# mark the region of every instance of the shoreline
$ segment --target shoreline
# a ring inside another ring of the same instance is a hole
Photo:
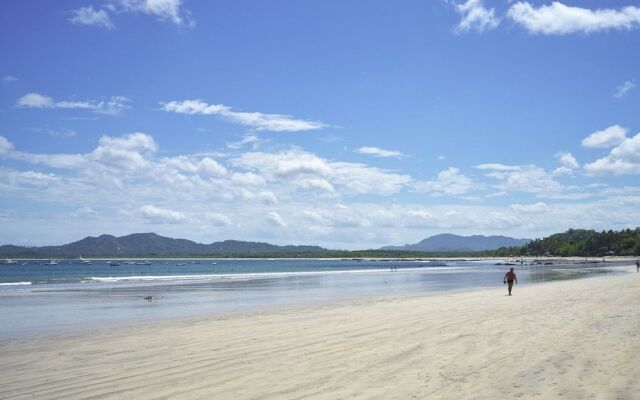
[[[330,261],[421,261],[488,261],[492,260],[501,261],[503,260],[531,262],[536,261],[553,261],[600,262],[604,259],[608,262],[634,262],[640,258],[640,256],[615,256],[593,257],[581,257],[577,256],[565,257],[558,256],[496,257],[477,257],[467,256],[455,257],[450,257],[338,257],[86,257],[85,260],[96,261],[126,261],[165,260],[169,261],[184,260],[202,261],[211,260],[222,261],[226,260],[231,261],[292,261],[307,260]],[[79,261],[77,257],[73,258],[65,257],[56,257],[52,258],[9,258],[13,261],[47,261],[51,259],[58,261]],[[7,266],[12,264],[1,264]]]
[[[400,399],[413,398],[559,398],[630,398],[640,390],[640,312],[639,308],[640,274],[633,273],[514,287],[514,297],[506,296],[506,288],[480,289],[469,292],[441,293],[362,299],[345,303],[292,307],[217,317],[164,321],[96,331],[75,336],[0,341],[0,397],[25,398],[75,398],[92,396],[146,398],[247,398],[283,399],[305,397],[327,399],[351,397]]]

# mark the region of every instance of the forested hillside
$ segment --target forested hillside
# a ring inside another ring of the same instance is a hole
[[[490,253],[492,255],[505,256],[509,255],[526,256],[570,256],[599,257],[611,255],[622,256],[640,256],[640,228],[617,231],[613,230],[598,232],[592,230],[576,229],[571,229],[563,233],[554,234],[545,238],[534,240],[522,247],[502,248]]]

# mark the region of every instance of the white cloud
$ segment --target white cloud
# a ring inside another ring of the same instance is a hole
[[[560,152],[555,155],[555,156],[561,164],[564,167],[570,169],[577,169],[581,166],[580,165],[572,154],[568,152]]]
[[[222,165],[213,159],[208,157],[203,157],[200,161],[198,165],[198,171],[202,174],[208,176],[217,177],[221,177],[227,175],[227,169]]]
[[[9,83],[11,83],[19,80],[15,77],[10,75],[6,75],[2,77],[2,82],[6,84]]]
[[[591,175],[611,175],[615,176],[622,175],[635,175],[640,174],[640,132],[634,136],[626,139],[611,150],[608,156],[599,159],[591,163],[584,165],[584,169]]]
[[[549,206],[543,202],[538,202],[533,204],[513,204],[509,207],[513,210],[521,213],[536,214],[541,214],[546,212],[549,210]]]
[[[399,151],[387,150],[376,147],[363,146],[355,150],[356,153],[371,155],[375,157],[380,157],[387,158],[391,157],[396,158],[401,158],[405,155]]]
[[[499,18],[495,16],[495,11],[493,8],[489,9],[484,6],[483,0],[468,0],[462,4],[454,4],[457,11],[461,16],[461,20],[456,29],[459,32],[467,32],[471,30],[475,30],[479,32],[496,28],[500,22]]]
[[[216,226],[228,226],[232,225],[232,220],[227,216],[220,213],[208,212],[206,213],[205,214],[205,218],[207,223],[212,224]]]
[[[556,2],[536,8],[527,2],[518,2],[510,7],[508,11],[508,17],[532,33],[552,35],[559,35],[577,33],[587,34],[602,31],[612,30],[631,29],[640,26],[640,8],[632,6],[625,7],[618,10],[612,9],[599,9],[593,10],[585,8],[569,6]]]
[[[83,7],[78,9],[72,10],[73,16],[68,20],[75,24],[94,26],[107,29],[114,29],[115,27],[108,14],[106,10],[97,10],[91,6]]]
[[[533,194],[539,198],[572,199],[578,199],[588,197],[591,195],[576,190],[577,188],[570,186],[566,186],[554,179],[557,173],[549,173],[539,166],[533,165],[525,165],[513,166],[498,164],[481,164],[475,168],[491,171],[485,175],[501,182],[495,186],[499,191],[528,193]]]
[[[51,108],[55,107],[55,103],[51,97],[37,93],[28,93],[17,100],[16,104],[20,107],[37,108]]]
[[[552,176],[554,177],[565,176],[573,176],[575,171],[571,168],[565,167],[566,166],[562,166],[557,168],[552,172]]]
[[[0,136],[0,154],[4,154],[8,153],[12,151],[14,147],[12,143],[9,140],[2,136]]]
[[[183,237],[206,242],[231,238],[266,241],[281,244],[299,243],[318,244],[335,248],[362,248],[417,241],[431,234],[450,232],[465,234],[506,234],[522,237],[533,236],[534,232],[553,233],[575,225],[576,220],[586,227],[614,229],[627,226],[640,219],[640,189],[634,187],[566,186],[557,181],[552,173],[531,165],[481,164],[472,179],[456,168],[444,169],[429,182],[418,182],[410,176],[360,163],[332,160],[298,148],[291,148],[287,151],[254,151],[226,156],[210,153],[167,155],[150,134],[135,133],[121,136],[105,136],[92,148],[77,154],[35,154],[16,150],[8,140],[0,140],[0,158],[16,161],[0,165],[0,192],[8,198],[39,206],[23,212],[16,207],[14,219],[3,219],[3,232],[8,239],[19,225],[37,235],[37,227],[47,223],[34,217],[38,210],[46,210],[46,218],[65,220],[65,238],[73,240],[96,231],[123,234],[149,229],[172,237]],[[450,204],[415,193],[419,184],[427,185],[427,194],[439,193],[463,196],[479,188],[490,196],[509,195],[510,203],[504,198],[491,204]],[[637,149],[621,145],[612,155],[629,161]],[[82,224],[82,209],[86,207],[100,212],[91,214],[91,224]],[[69,218],[69,211],[60,211],[52,204],[62,204],[78,218]]]
[[[168,21],[180,26],[194,26],[195,24],[191,17],[191,13],[182,6],[183,0],[114,0],[112,8],[118,12],[132,12],[141,13],[157,17],[160,21]]]
[[[83,206],[75,210],[72,214],[72,216],[77,217],[84,217],[97,215],[96,211],[91,208],[91,207],[87,206]]]
[[[511,166],[498,163],[487,163],[483,164],[480,164],[474,167],[481,170],[505,171],[516,171],[520,169],[520,167],[518,166]]]
[[[435,179],[433,180],[421,182],[416,182],[415,187],[417,192],[428,193],[436,195],[453,195],[457,196],[462,195],[470,191],[473,187],[478,185],[473,180],[460,173],[459,169],[450,166],[447,170],[440,171]]]
[[[618,125],[613,125],[603,130],[592,133],[582,141],[582,146],[590,148],[607,148],[615,146],[623,142],[626,138],[627,129]]]
[[[168,112],[181,113],[191,115],[216,115],[235,123],[251,127],[259,131],[290,132],[304,131],[321,129],[327,126],[324,123],[297,119],[287,115],[275,114],[266,114],[258,112],[240,112],[232,111],[230,107],[220,104],[210,104],[198,99],[193,100],[173,101],[163,104],[163,109]]]
[[[636,86],[635,81],[636,80],[628,80],[616,88],[616,92],[614,93],[613,97],[618,98],[620,98],[624,96]]]
[[[257,172],[265,178],[267,182],[285,184],[289,190],[309,190],[318,192],[333,193],[337,191],[344,194],[375,194],[386,195],[398,192],[412,181],[410,176],[392,173],[388,171],[363,164],[331,161],[322,158],[314,154],[293,148],[292,150],[276,153],[254,152],[245,153],[240,156],[230,160],[233,165],[251,171]]]
[[[253,150],[256,150],[263,141],[257,135],[251,134],[243,136],[241,140],[227,144],[227,147],[233,149],[238,149],[242,148],[246,146],[251,146]]]
[[[140,211],[143,217],[154,223],[180,223],[185,221],[186,219],[185,215],[181,212],[174,211],[154,206],[155,205],[145,205],[140,208]]]
[[[114,96],[107,100],[79,101],[55,101],[51,97],[38,93],[28,93],[17,100],[16,105],[23,108],[76,109],[83,109],[91,111],[95,113],[111,115],[115,115],[119,114],[124,110],[131,107],[126,103],[130,100],[122,96]]]
[[[79,168],[87,163],[85,155],[75,154],[36,154],[14,151],[9,154],[9,157],[16,160],[27,162],[33,164],[39,164],[55,168],[68,169],[72,169]]]
[[[332,177],[333,175],[332,183],[340,187],[345,194],[367,194],[390,195],[400,191],[412,182],[412,178],[407,175],[393,173],[388,171],[363,164],[340,162],[331,162],[331,166],[333,170]]]
[[[99,145],[90,155],[91,160],[96,161],[104,165],[121,170],[135,170],[143,168],[148,165],[144,154],[149,152],[152,153],[157,150],[157,145],[153,138],[149,135],[144,133],[137,132],[120,137],[102,136],[99,141]]]
[[[275,225],[277,225],[283,227],[287,226],[287,222],[280,216],[280,214],[274,211],[272,211],[267,214],[266,219],[266,220]]]
[[[13,150],[13,146],[5,139],[0,137],[6,141],[5,146],[0,146],[5,149],[6,156],[14,160],[43,165],[54,168],[67,169],[85,169],[96,172],[91,166],[92,164],[115,171],[135,171],[147,166],[147,156],[157,150],[157,145],[151,136],[147,134],[138,132],[118,137],[104,135],[99,140],[99,146],[89,153],[81,154],[37,154]]]

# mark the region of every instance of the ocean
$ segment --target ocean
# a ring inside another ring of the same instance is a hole
[[[14,264],[0,265],[0,338],[5,339],[75,332],[154,321],[205,316],[219,316],[236,312],[272,309],[277,307],[321,304],[394,295],[418,295],[502,286],[502,278],[509,267],[504,260],[458,261],[421,260],[399,261],[304,259],[156,259],[147,261],[107,260],[91,260],[91,264],[83,264],[75,260],[58,261],[58,265],[47,265],[45,261],[21,260]],[[521,286],[555,280],[581,278],[603,273],[621,273],[624,263],[579,263],[555,262],[549,265],[537,264],[514,265]]]

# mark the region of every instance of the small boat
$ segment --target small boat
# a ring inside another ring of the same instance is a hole
[[[82,256],[79,256],[78,261],[76,261],[80,264],[86,265],[90,265],[93,263],[89,260],[84,259]]]
[[[136,262],[135,261],[135,265],[151,265],[152,263],[151,261],[147,260],[146,261]]]
[[[58,262],[55,260],[50,258],[44,265],[48,265],[50,266],[54,265],[58,265]]]
[[[8,265],[12,265],[17,264],[17,261],[9,259],[10,258],[6,258],[3,262],[2,264]]]
[[[109,261],[108,264],[110,266],[118,266],[121,264],[117,261]]]
[[[185,266],[188,264],[183,262],[181,263],[177,263],[174,265],[179,266]]]

